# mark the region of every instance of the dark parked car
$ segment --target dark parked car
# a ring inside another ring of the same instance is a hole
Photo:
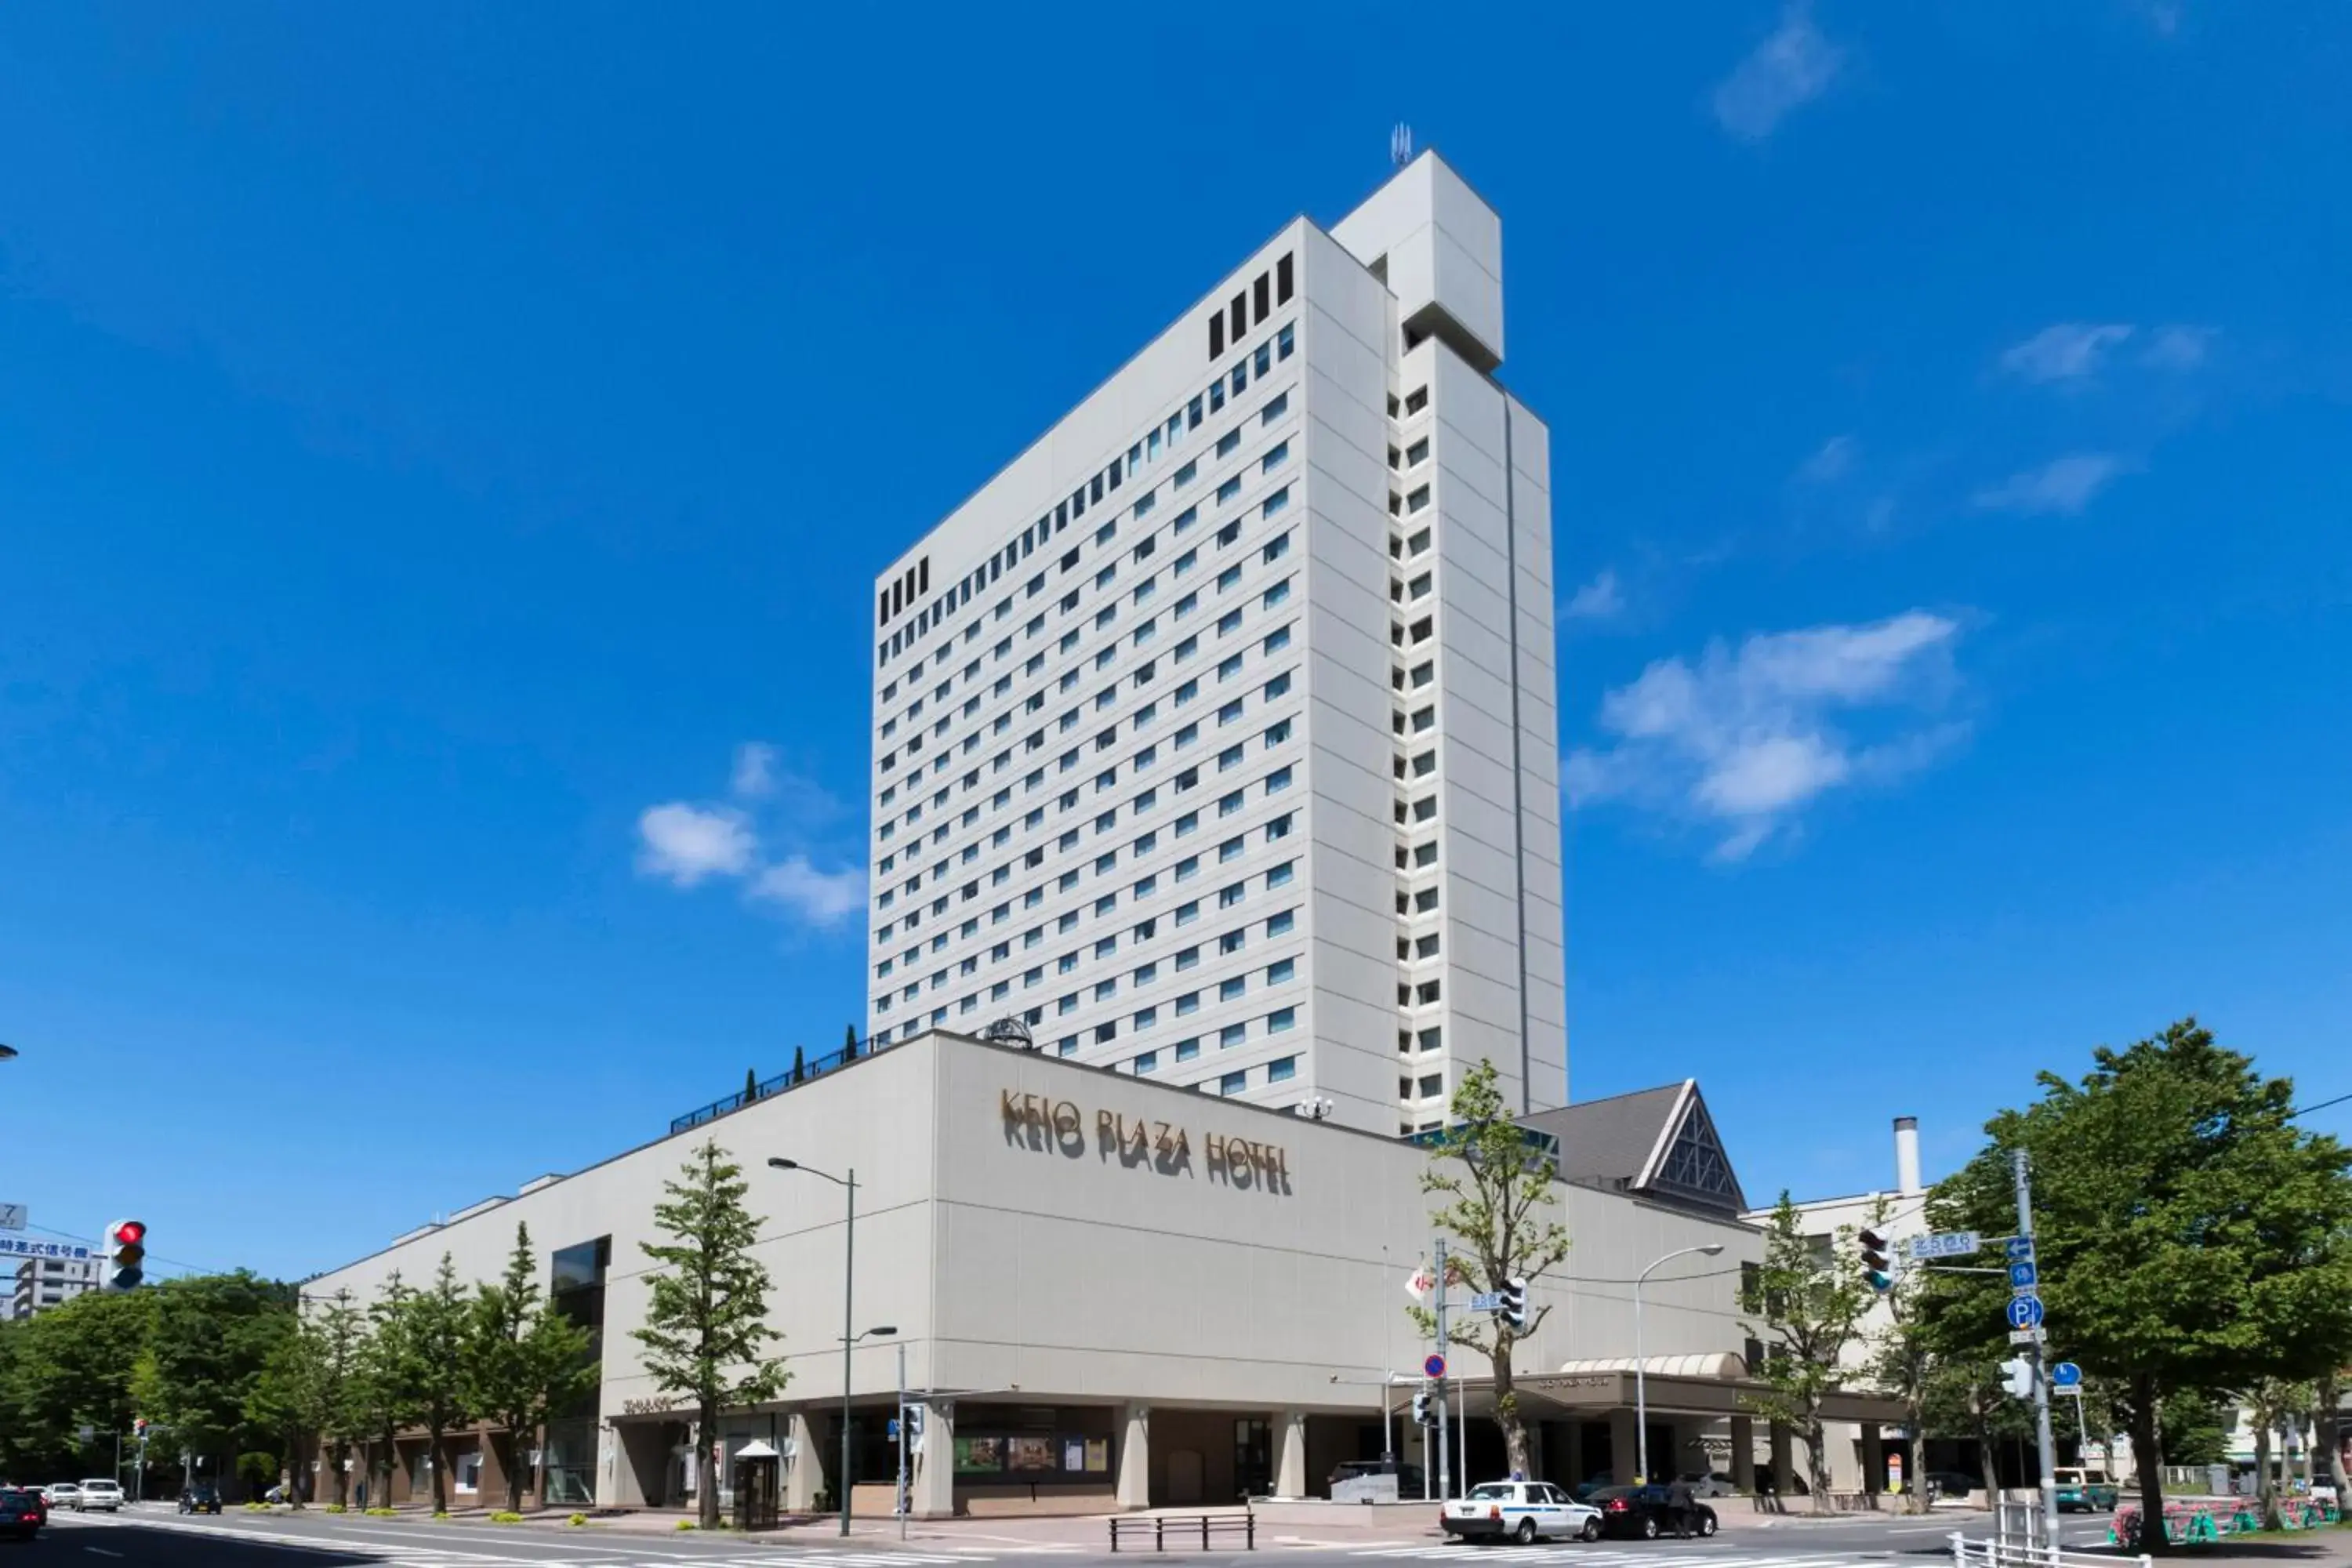
[[[0,1489],[0,1534],[12,1534],[20,1540],[33,1540],[47,1521],[47,1505],[39,1493],[30,1489]]]
[[[1329,1485],[1335,1488],[1344,1481],[1392,1474],[1397,1478],[1399,1500],[1422,1500],[1426,1493],[1423,1472],[1419,1466],[1398,1461],[1372,1459],[1342,1461],[1328,1477]]]
[[[1651,1539],[1675,1533],[1674,1510],[1666,1486],[1612,1486],[1597,1489],[1585,1500],[1601,1510],[1604,1533]],[[1717,1520],[1713,1509],[1694,1500],[1690,1505],[1689,1527],[1696,1537],[1712,1537],[1717,1530]]]
[[[205,1513],[218,1514],[222,1512],[222,1500],[217,1487],[211,1483],[197,1483],[184,1489],[178,1500],[178,1511],[182,1513]]]
[[[1930,1472],[1926,1478],[1931,1496],[1953,1499],[1966,1498],[1981,1484],[1975,1477],[1961,1472]]]

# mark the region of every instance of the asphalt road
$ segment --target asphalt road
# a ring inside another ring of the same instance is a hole
[[[894,1539],[854,1538],[850,1548],[761,1539],[373,1519],[309,1513],[183,1518],[166,1510],[131,1510],[117,1517],[61,1515],[32,1546],[0,1545],[0,1568],[1098,1568],[1109,1563],[1129,1568],[1151,1552],[1063,1544],[919,1542],[902,1548]],[[1546,1542],[1532,1546],[1465,1547],[1426,1539],[1316,1543],[1262,1536],[1258,1552],[1171,1551],[1166,1558],[1184,1568],[1263,1568],[1269,1558],[1312,1554],[1320,1568],[1415,1568],[1451,1561],[1490,1568],[1928,1568],[1949,1562],[1948,1533],[1956,1524],[1975,1535],[1984,1529],[1980,1517],[1950,1521],[1874,1521],[1818,1524],[1800,1521],[1737,1530],[1708,1542]],[[2082,1551],[2104,1542],[2104,1520],[2070,1521],[2065,1545]]]

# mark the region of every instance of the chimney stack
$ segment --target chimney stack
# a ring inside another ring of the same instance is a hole
[[[1898,1194],[1904,1196],[1916,1196],[1923,1194],[1916,1117],[1902,1116],[1894,1120],[1894,1136]]]

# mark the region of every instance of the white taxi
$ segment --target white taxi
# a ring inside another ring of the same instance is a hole
[[[1463,1499],[1444,1503],[1439,1521],[1447,1537],[1469,1541],[1511,1540],[1525,1544],[1544,1537],[1597,1540],[1602,1530],[1601,1510],[1572,1500],[1563,1489],[1544,1482],[1503,1481],[1478,1484]]]

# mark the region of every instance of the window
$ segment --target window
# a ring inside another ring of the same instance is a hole
[[[1422,412],[1428,405],[1428,388],[1424,386],[1413,390],[1406,395],[1402,406],[1403,416],[1410,417]]]
[[[1196,945],[1180,950],[1176,955],[1173,967],[1180,973],[1197,966],[1201,952]]]
[[[1231,1048],[1244,1043],[1246,1038],[1246,1026],[1244,1023],[1223,1026],[1220,1032],[1220,1048]]]
[[[1133,1017],[1133,1026],[1139,1031],[1156,1025],[1157,1017],[1157,1006],[1145,1006],[1138,1009]]]
[[[1159,1054],[1155,1051],[1147,1051],[1139,1054],[1134,1059],[1132,1066],[1133,1072],[1139,1075],[1149,1074],[1157,1070]],[[1138,1014],[1138,1027],[1143,1026],[1143,1015]]]
[[[1287,460],[1288,444],[1286,438],[1267,450],[1261,458],[1261,473],[1270,473]]]
[[[1218,949],[1221,955],[1228,955],[1244,949],[1246,939],[1246,929],[1238,929],[1223,933],[1219,939]]]
[[[1199,994],[1196,991],[1180,994],[1175,1000],[1174,1006],[1175,1015],[1179,1016],[1189,1016],[1198,1010],[1199,1003]]]
[[[1294,861],[1286,861],[1268,869],[1265,874],[1265,885],[1269,889],[1287,885],[1293,879]]]
[[[1286,391],[1269,401],[1261,412],[1261,425],[1269,425],[1284,416],[1287,411],[1288,395]]]
[[[1262,605],[1270,610],[1286,603],[1291,594],[1291,581],[1286,578],[1265,590],[1262,596]]]
[[[1265,973],[1265,984],[1272,985],[1285,984],[1295,977],[1295,959],[1284,958],[1268,966]]]
[[[1192,459],[1179,467],[1173,477],[1173,484],[1180,489],[1192,482],[1197,477],[1198,460]],[[1180,530],[1190,523],[1191,518],[1189,514],[1177,519],[1177,525]]]
[[[1239,494],[1242,484],[1241,477],[1235,476],[1221,483],[1216,491],[1215,500],[1220,504],[1225,503]]]
[[[1242,622],[1242,610],[1234,609],[1221,616],[1217,624],[1217,630],[1220,636],[1228,635],[1239,628]]]
[[[1220,573],[1215,584],[1218,591],[1222,592],[1230,588],[1238,582],[1241,574],[1241,566],[1237,563],[1224,569]]]
[[[1220,909],[1229,908],[1241,901],[1245,892],[1245,885],[1237,883],[1221,889],[1218,895],[1218,905]]]
[[[1286,360],[1291,356],[1295,348],[1295,326],[1286,324],[1279,330],[1276,339],[1278,359]],[[1283,265],[1285,281],[1282,292],[1285,301],[1289,298],[1287,277],[1288,258],[1285,257]]]
[[[1409,492],[1406,500],[1408,512],[1417,512],[1426,508],[1429,504],[1431,497],[1431,488],[1424,484]]]
[[[1430,447],[1429,437],[1423,437],[1412,444],[1406,450],[1404,456],[1406,466],[1414,467],[1427,460]]]
[[[1180,1063],[1194,1059],[1199,1052],[1200,1042],[1197,1036],[1178,1041],[1174,1048],[1175,1059]]]
[[[1289,549],[1289,534],[1287,531],[1267,543],[1261,551],[1262,563],[1270,564],[1286,555]]]
[[[1269,918],[1265,922],[1265,933],[1269,939],[1286,934],[1292,930],[1295,923],[1295,911],[1285,910]]]
[[[1238,447],[1241,438],[1241,431],[1237,428],[1221,436],[1214,447],[1215,456],[1219,458],[1226,457]]]
[[[1246,1086],[1246,1073],[1240,1070],[1223,1074],[1220,1080],[1220,1093],[1228,1096],[1243,1093]]]
[[[1263,638],[1262,652],[1269,656],[1287,647],[1291,640],[1290,627],[1286,626]]]
[[[1288,787],[1292,779],[1292,768],[1286,764],[1269,773],[1265,780],[1264,793],[1268,795]]]
[[[1266,497],[1261,506],[1261,517],[1271,518],[1286,510],[1288,504],[1290,486],[1286,485]]]

